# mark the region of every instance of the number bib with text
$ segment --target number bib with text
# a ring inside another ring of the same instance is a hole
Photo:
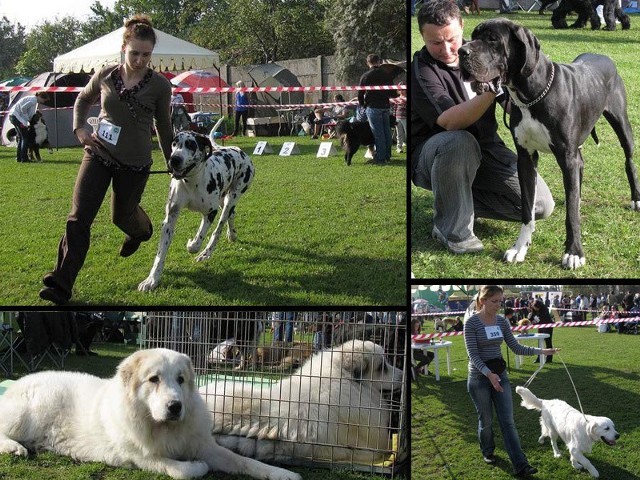
[[[101,120],[99,124],[98,133],[98,137],[103,140],[113,145],[117,145],[117,144],[121,130],[121,127],[115,125],[105,120]]]
[[[484,326],[487,337],[487,339],[491,340],[492,339],[499,339],[503,338],[503,335],[501,330],[499,326],[495,325],[496,326]]]

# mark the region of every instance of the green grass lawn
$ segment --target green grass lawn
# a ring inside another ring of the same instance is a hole
[[[637,336],[612,333],[597,333],[595,327],[557,328],[553,335],[553,345],[563,349],[552,364],[545,365],[528,388],[541,399],[559,398],[579,409],[578,402],[568,375],[560,360],[564,360],[575,383],[585,414],[606,416],[612,419],[621,435],[617,445],[611,448],[600,442],[594,445],[592,453],[587,455],[603,479],[627,480],[640,479],[640,389],[640,356]],[[441,359],[441,382],[436,382],[433,376],[422,377],[420,388],[413,384],[411,397],[412,451],[412,479],[511,479],[511,467],[496,420],[494,420],[497,466],[487,466],[482,459],[477,438],[477,417],[471,400],[466,389],[467,367],[468,362],[462,335],[451,338],[452,376],[447,376],[445,354]],[[536,369],[532,357],[524,357],[525,361],[520,370],[516,370],[513,353],[509,352],[510,378],[514,399],[514,416],[523,449],[531,464],[538,468],[537,480],[574,480],[592,478],[587,472],[580,473],[572,468],[566,447],[560,442],[562,458],[555,459],[548,439],[543,446],[537,443],[540,432],[539,413],[520,406],[520,398],[515,392],[515,386],[524,384]],[[432,325],[426,332],[434,332]],[[506,349],[503,343],[503,357]]]
[[[15,457],[10,455],[0,455],[0,479],[13,480],[23,479],[28,480],[40,479],[59,480],[138,480],[167,479],[171,477],[138,470],[111,467],[97,462],[81,463],[68,458],[46,452],[32,456],[28,459]],[[78,357],[72,354],[65,360],[65,370],[86,372],[105,378],[113,376],[116,367],[122,359],[135,351],[135,347],[116,344],[104,343],[94,345],[92,349],[100,354],[96,357]],[[325,480],[329,478],[337,480],[384,480],[385,477],[350,471],[299,467],[286,467],[301,474],[305,480]],[[250,477],[239,475],[229,475],[218,473],[210,473],[204,478],[220,480],[244,480]],[[22,368],[16,368],[16,372],[19,377],[26,373]],[[43,368],[52,366],[43,363]],[[0,374],[0,381],[5,379]]]
[[[412,185],[411,192],[411,268],[416,278],[469,278],[473,277],[522,278],[580,278],[637,277],[640,272],[640,257],[636,232],[640,226],[640,214],[629,209],[630,192],[624,169],[624,154],[612,129],[602,118],[597,125],[600,147],[591,140],[584,143],[583,154],[585,161],[581,206],[582,236],[587,265],[576,271],[562,270],[560,259],[564,252],[565,230],[565,201],[561,173],[554,156],[547,154],[540,154],[539,170],[550,188],[556,203],[555,211],[550,217],[537,223],[532,245],[525,261],[520,264],[508,264],[502,261],[503,253],[515,242],[520,230],[520,224],[483,219],[477,221],[474,230],[486,248],[480,254],[457,256],[446,251],[440,243],[431,238],[433,211],[433,196],[430,192]],[[606,54],[614,60],[627,88],[628,110],[631,123],[636,132],[640,131],[640,84],[637,80],[637,53],[640,40],[640,29],[633,27],[628,31],[552,30],[549,13],[541,16],[534,12],[509,15],[509,18],[531,29],[540,41],[544,53],[554,61],[569,63],[580,53],[589,52]],[[472,30],[479,22],[497,16],[493,11],[483,11],[481,16],[465,16],[465,38],[470,38]],[[411,52],[421,48],[424,44],[418,32],[417,21],[413,16],[411,27]],[[498,107],[497,112],[501,136],[507,145],[514,149],[510,132],[503,126],[502,109]],[[631,24],[640,22],[640,16],[633,15]]]
[[[142,202],[154,225],[154,235],[134,256],[124,259],[117,255],[125,234],[111,223],[109,199],[105,201],[92,228],[92,246],[74,289],[72,303],[81,305],[405,305],[406,297],[406,158],[394,152],[390,166],[380,167],[365,164],[363,149],[358,152],[351,167],[345,166],[337,140],[338,155],[316,159],[319,141],[301,137],[268,137],[275,154],[252,157],[256,167],[256,178],[237,206],[236,226],[239,240],[232,244],[223,236],[208,262],[196,263],[186,249],[186,242],[195,234],[201,215],[185,210],[179,217],[174,240],[170,248],[159,288],[151,293],[137,292],[137,285],[148,275],[156,253],[169,183],[168,175],[157,174],[150,177]],[[15,150],[0,146],[0,192],[1,198],[0,220],[5,238],[0,244],[0,294],[3,305],[45,305],[38,297],[42,275],[54,267],[59,239],[63,233],[81,153],[79,148],[60,149],[52,155],[44,152],[42,164],[15,163]],[[297,141],[302,153],[289,157],[277,156],[282,143],[291,140]],[[258,139],[240,137],[232,142],[251,154]],[[161,169],[164,163],[158,150],[154,152],[154,169]]]

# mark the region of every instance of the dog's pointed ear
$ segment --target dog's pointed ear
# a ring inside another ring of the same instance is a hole
[[[513,36],[516,41],[517,46],[517,57],[525,59],[520,72],[523,77],[529,77],[534,71],[540,56],[540,45],[538,40],[531,31],[515,23],[512,29]]]

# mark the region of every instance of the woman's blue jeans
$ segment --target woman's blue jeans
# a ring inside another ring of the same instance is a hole
[[[488,456],[494,453],[495,446],[492,425],[494,407],[496,412],[504,441],[504,445],[515,471],[518,472],[528,464],[527,458],[521,448],[517,430],[513,418],[513,407],[512,394],[508,375],[506,370],[500,375],[503,392],[496,391],[487,377],[480,373],[469,373],[467,388],[475,406],[478,416],[478,435],[482,456]]]

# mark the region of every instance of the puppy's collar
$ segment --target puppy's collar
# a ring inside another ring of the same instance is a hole
[[[552,83],[554,79],[555,71],[554,63],[552,61],[551,66],[551,73],[550,78],[545,88],[542,92],[536,99],[531,102],[525,104],[520,101],[517,97],[516,91],[512,96],[511,94],[511,99],[516,106],[520,108],[529,108],[534,105],[541,101],[547,94],[551,87]]]

